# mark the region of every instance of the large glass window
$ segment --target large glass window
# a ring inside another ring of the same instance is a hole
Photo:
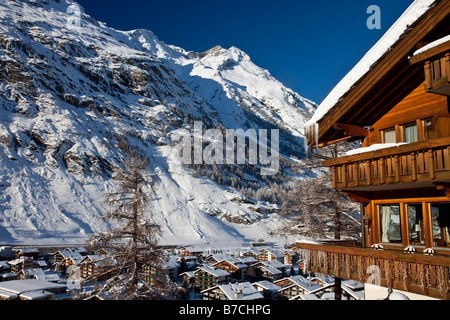
[[[403,142],[410,143],[417,142],[418,140],[418,135],[417,124],[414,123],[414,124],[407,125],[403,127]]]
[[[400,205],[380,205],[379,208],[380,221],[381,235],[381,242],[386,243],[401,243],[402,241],[401,223],[400,214]]]
[[[408,224],[409,232],[409,244],[425,244],[424,224],[423,219],[423,215],[422,204],[408,204],[407,207]]]
[[[438,203],[434,204],[431,204],[431,217],[433,238],[433,242],[434,246],[438,246],[449,247],[450,245],[449,228],[450,230],[450,203]]]

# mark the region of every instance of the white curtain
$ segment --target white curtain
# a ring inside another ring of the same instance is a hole
[[[385,143],[396,143],[396,133],[395,129],[391,129],[393,130],[387,130],[383,131],[383,136],[384,134],[383,141]]]
[[[410,143],[417,142],[418,140],[417,125],[412,125],[408,126],[405,126],[404,129],[404,142]]]
[[[381,232],[382,230],[381,238],[381,242],[386,243],[390,242],[389,239],[389,231],[391,219],[391,207],[389,206],[381,206]]]

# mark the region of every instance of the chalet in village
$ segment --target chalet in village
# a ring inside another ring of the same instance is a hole
[[[346,246],[335,242],[314,244],[298,243],[298,248],[305,260],[305,267],[312,271],[333,276],[337,279],[350,279],[366,283],[366,299],[387,298],[390,292],[403,294],[411,299],[450,299],[449,284],[450,256],[450,68],[450,0],[416,0],[398,20],[350,72],[328,95],[307,125],[306,133],[311,152],[320,156],[322,148],[344,141],[361,142],[361,148],[355,149],[342,156],[324,161],[323,166],[331,168],[334,189],[339,190],[361,205],[362,226],[362,242],[360,246]]]

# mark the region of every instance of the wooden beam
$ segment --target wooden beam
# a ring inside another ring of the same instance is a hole
[[[422,62],[428,59],[430,59],[438,55],[445,53],[445,52],[450,50],[450,40],[447,41],[415,56],[413,56],[409,59],[409,63],[412,65],[417,63]]]
[[[357,125],[338,123],[336,123],[332,126],[337,130],[344,130],[344,134],[345,136],[349,136],[366,137],[367,136],[369,132],[364,127]]]

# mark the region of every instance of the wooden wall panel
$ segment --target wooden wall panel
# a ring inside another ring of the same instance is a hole
[[[378,121],[373,125],[374,131],[370,132],[365,145],[371,145],[377,143],[381,143],[381,130],[409,123],[415,122],[420,119],[432,118],[435,114],[449,114],[447,98],[446,96],[439,95],[425,92],[425,83],[422,83]],[[421,135],[419,135],[419,139],[422,139]]]

